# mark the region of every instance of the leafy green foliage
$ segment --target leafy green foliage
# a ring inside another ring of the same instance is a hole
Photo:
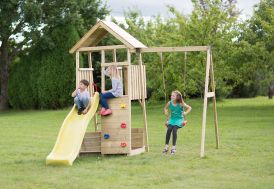
[[[194,9],[189,17],[177,11],[175,7],[169,7],[169,11],[173,16],[165,20],[158,16],[151,20],[145,21],[137,10],[132,10],[126,13],[126,25],[121,24],[128,32],[145,44],[150,47],[155,46],[193,46],[210,45],[213,50],[213,57],[217,97],[249,97],[259,95],[266,95],[267,87],[274,77],[273,65],[273,32],[273,1],[262,1],[255,10],[255,14],[251,19],[244,22],[239,22],[238,18],[239,12],[236,8],[236,1],[205,0],[201,1],[193,0]],[[201,52],[193,52],[189,53],[163,53],[163,60],[161,63],[160,54],[151,54],[142,56],[147,68],[147,78],[148,88],[152,90],[153,94],[153,99],[162,99],[173,90],[178,89],[183,92],[186,96],[202,96],[204,92],[204,86],[206,54]]]
[[[72,103],[70,95],[75,86],[75,60],[73,55],[69,54],[69,49],[80,39],[79,35],[83,35],[96,21],[97,18],[103,18],[107,11],[104,5],[102,5],[100,0],[63,1],[59,0],[55,1],[49,1],[41,2],[42,20],[43,25],[40,31],[40,38],[34,38],[32,45],[21,57],[20,59],[12,68],[10,83],[8,91],[9,93],[10,104],[16,108],[49,108],[54,109],[64,107]],[[19,94],[17,91],[24,91]],[[22,85],[19,83],[25,83]]]

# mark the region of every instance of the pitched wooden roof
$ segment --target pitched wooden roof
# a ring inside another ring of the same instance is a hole
[[[95,46],[105,35],[109,33],[111,34],[120,41],[128,48],[132,49],[139,48],[147,48],[147,47],[135,38],[113,22],[103,21],[98,21],[69,51],[70,53],[74,53],[78,48],[82,47],[86,47]]]

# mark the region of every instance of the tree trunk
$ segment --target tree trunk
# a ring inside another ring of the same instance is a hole
[[[9,72],[8,68],[10,63],[10,59],[8,53],[8,49],[7,44],[4,43],[6,42],[2,42],[0,56],[0,88],[1,86],[0,93],[0,110],[5,110],[9,108],[8,99],[8,86]]]

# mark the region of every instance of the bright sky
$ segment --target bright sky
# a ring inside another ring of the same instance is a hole
[[[150,18],[148,17],[154,16],[158,14],[160,14],[165,17],[169,16],[168,15],[166,6],[168,5],[172,5],[176,7],[176,9],[184,14],[190,14],[193,8],[192,5],[191,0],[105,0],[108,6],[111,11],[110,15],[114,17],[119,20],[119,18],[123,17],[123,13],[129,9],[134,9],[136,8],[142,12],[142,16]],[[238,9],[242,11],[241,18],[245,19],[251,16],[253,12],[253,7],[254,5],[259,3],[261,1],[259,0],[239,0],[237,1],[237,5]]]

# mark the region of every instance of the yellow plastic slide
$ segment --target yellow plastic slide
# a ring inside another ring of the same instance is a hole
[[[78,155],[88,124],[95,114],[99,103],[99,94],[100,93],[96,92],[92,99],[92,103],[90,108],[86,115],[77,115],[77,109],[75,105],[65,119],[60,130],[54,147],[51,153],[47,156],[46,160],[46,164],[53,164],[72,165],[74,161]]]

